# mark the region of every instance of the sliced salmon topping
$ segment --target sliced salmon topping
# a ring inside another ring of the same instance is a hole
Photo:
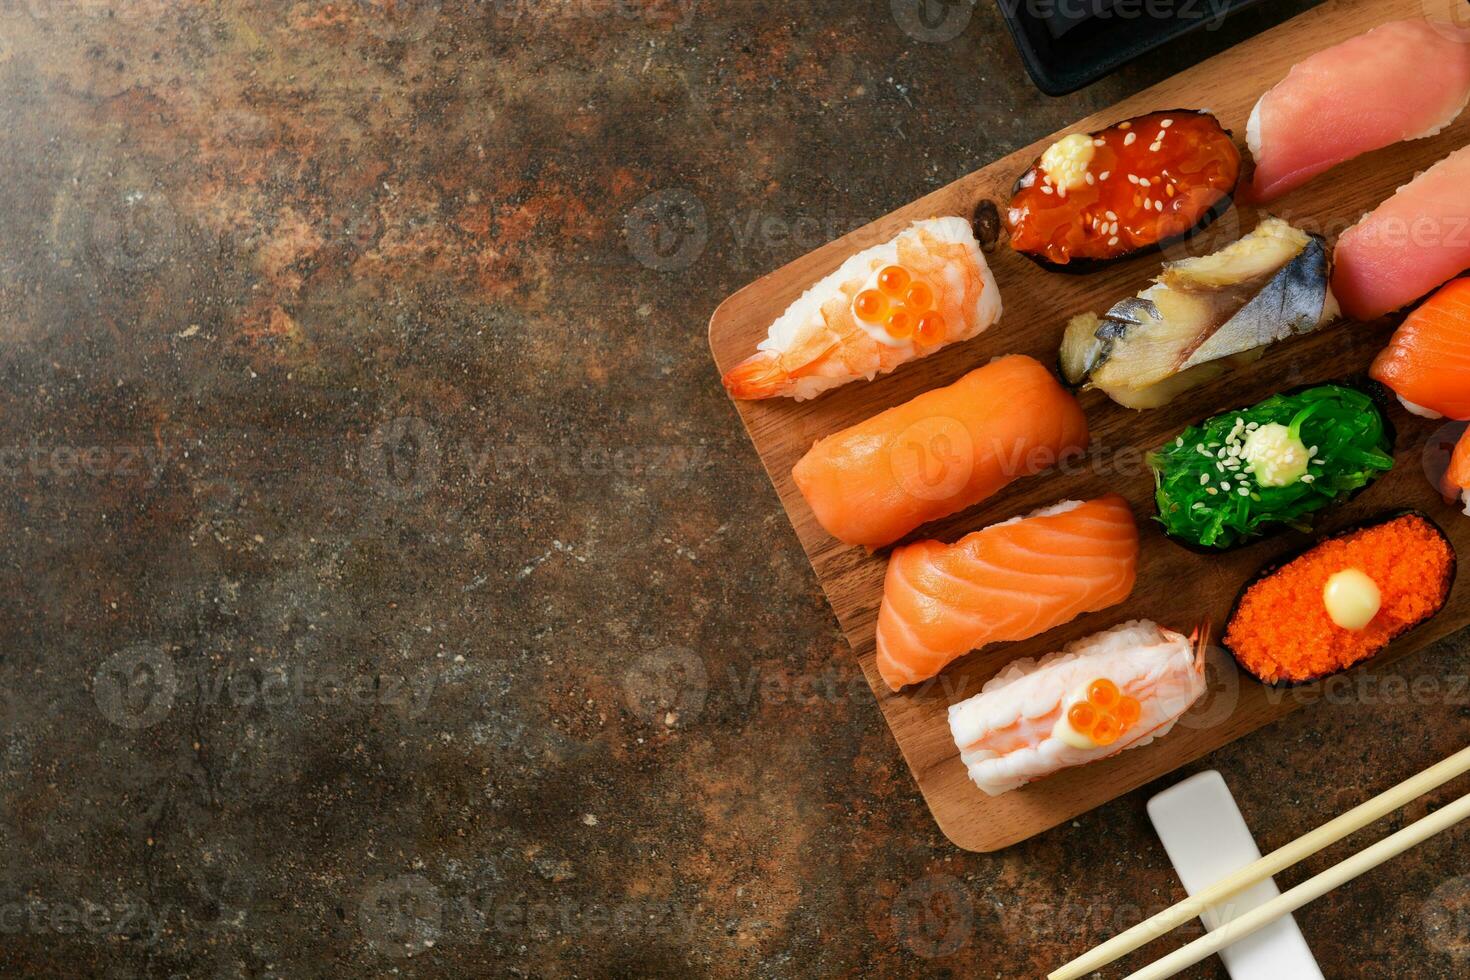
[[[1453,455],[1451,464],[1446,474],[1444,490],[1446,497],[1453,500],[1470,491],[1470,429],[1461,438]],[[1465,502],[1470,505],[1470,499]]]
[[[1370,369],[1371,377],[1393,389],[1405,402],[1439,415],[1459,420],[1470,420],[1470,280],[1462,279],[1448,284],[1408,317]]]
[[[896,549],[890,561],[877,628],[877,663],[882,676],[893,690],[934,677],[953,660],[990,643],[1022,640],[1043,633],[1083,614],[1116,605],[1133,592],[1140,543],[1134,517],[1125,500],[1115,494],[1092,502],[1066,504],[976,532],[949,546],[930,540]]]
[[[1035,359],[1019,355],[1000,358],[971,372],[948,387],[933,390],[818,442],[794,467],[792,477],[824,529],[844,543],[875,548],[890,544],[922,525],[980,503],[1016,479],[1042,472],[1085,450],[1089,437],[1086,419],[1075,398]]]

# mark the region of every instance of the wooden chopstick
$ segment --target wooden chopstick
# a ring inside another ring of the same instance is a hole
[[[1470,746],[1230,875],[1215,884],[1114,937],[1048,975],[1048,980],[1078,980],[1199,916],[1207,909],[1337,842],[1423,795],[1470,770]]]
[[[1406,827],[1299,885],[1166,956],[1153,964],[1128,976],[1125,980],[1164,980],[1251,934],[1283,915],[1288,914],[1439,833],[1470,817],[1470,793],[1440,810]]]

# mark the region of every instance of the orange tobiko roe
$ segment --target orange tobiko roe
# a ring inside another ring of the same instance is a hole
[[[1399,636],[1436,615],[1447,601],[1455,570],[1455,553],[1438,528],[1421,515],[1407,514],[1375,526],[1330,539],[1247,587],[1229,624],[1223,642],[1245,670],[1263,681],[1297,683],[1315,680],[1346,669],[1377,654]],[[1329,615],[1322,595],[1329,577],[1346,569],[1361,569],[1379,586],[1383,602],[1379,613],[1363,631],[1351,631],[1338,626]]]

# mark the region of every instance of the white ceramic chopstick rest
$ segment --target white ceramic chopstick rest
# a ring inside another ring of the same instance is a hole
[[[1207,771],[1196,775],[1152,798],[1147,805],[1150,818],[1187,893],[1192,896],[1262,856],[1225,782],[1217,771]],[[1219,952],[1232,980],[1323,980],[1323,976],[1293,917],[1288,914]],[[1209,932],[1280,895],[1270,878],[1205,911],[1201,918]]]

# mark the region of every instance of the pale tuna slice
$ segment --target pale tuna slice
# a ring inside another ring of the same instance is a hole
[[[1257,204],[1273,200],[1342,162],[1394,143],[1436,135],[1456,119],[1470,100],[1470,31],[1417,19],[1388,23],[1303,60],[1256,104],[1246,134],[1255,162],[1251,196]]]
[[[1347,316],[1364,323],[1404,307],[1470,267],[1470,168],[1470,147],[1465,147],[1425,171],[1342,235],[1336,247],[1332,288]]]

